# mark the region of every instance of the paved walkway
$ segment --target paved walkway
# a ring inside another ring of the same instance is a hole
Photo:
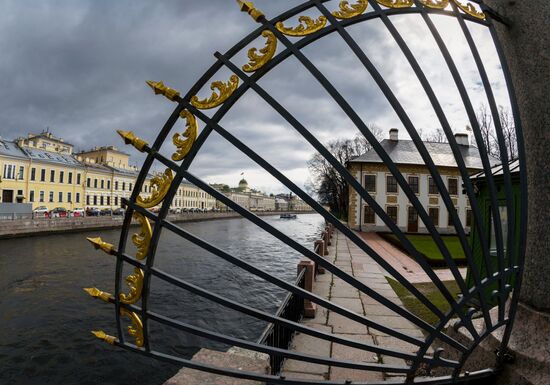
[[[423,338],[422,332],[409,322],[386,308],[340,279],[327,272],[323,275],[318,275],[313,290],[317,294],[356,313],[365,315],[372,320],[419,338]],[[367,255],[343,235],[335,231],[333,237],[330,253],[326,258],[342,269],[401,306],[403,305],[385,278],[383,270]],[[318,306],[316,318],[312,319],[305,319],[303,323],[320,330],[324,330],[343,337],[359,340],[412,353],[416,352],[417,347],[404,342]],[[396,365],[404,365],[403,360],[376,354],[330,342],[297,332],[292,343],[292,350],[327,357],[363,362],[382,363]],[[378,381],[397,377],[381,373],[348,369],[308,363],[294,360],[286,360],[281,374],[290,378],[363,381]]]
[[[387,241],[376,233],[369,232],[369,233],[364,232],[359,234],[372,249],[376,251],[380,255],[402,274],[408,280],[413,283],[433,282],[417,262]],[[435,270],[436,275],[443,281],[450,280],[455,280],[450,270],[445,268]],[[466,277],[467,270],[466,266],[458,269],[464,278]]]

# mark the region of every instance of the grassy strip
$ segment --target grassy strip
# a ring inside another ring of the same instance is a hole
[[[403,303],[407,310],[411,312],[428,323],[435,326],[439,322],[439,318],[435,315],[402,285],[397,281],[386,276],[387,281]],[[429,282],[430,283],[417,283],[413,285],[430,300],[434,305],[444,313],[451,309],[449,304],[433,283]],[[456,298],[460,291],[456,282],[454,281],[444,281],[443,283],[447,288],[453,297]]]
[[[439,249],[430,235],[426,234],[407,234],[406,236],[413,245],[426,260],[434,267],[448,267]],[[457,265],[465,265],[466,260],[463,249],[457,236],[453,235],[443,235],[441,238],[448,249],[453,259]],[[382,233],[381,236],[398,248],[406,253],[402,245],[396,236],[392,234]]]

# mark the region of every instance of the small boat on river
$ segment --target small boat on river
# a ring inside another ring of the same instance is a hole
[[[282,214],[280,215],[280,219],[296,219],[297,217],[297,215],[295,214],[291,214],[285,213],[287,214]]]

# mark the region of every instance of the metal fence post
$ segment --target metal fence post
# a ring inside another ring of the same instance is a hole
[[[316,253],[317,254],[321,256],[324,256],[324,241],[322,240],[317,240],[315,241],[314,242],[314,250]],[[317,273],[322,274],[326,273],[325,272],[325,269],[322,267],[317,265],[316,268]]]

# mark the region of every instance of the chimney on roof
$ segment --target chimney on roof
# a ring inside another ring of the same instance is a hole
[[[469,138],[468,134],[464,133],[455,133],[455,136],[454,134],[457,144],[460,145],[469,146]]]
[[[398,141],[398,131],[400,131],[396,128],[391,128],[389,131],[389,139],[392,141]]]

